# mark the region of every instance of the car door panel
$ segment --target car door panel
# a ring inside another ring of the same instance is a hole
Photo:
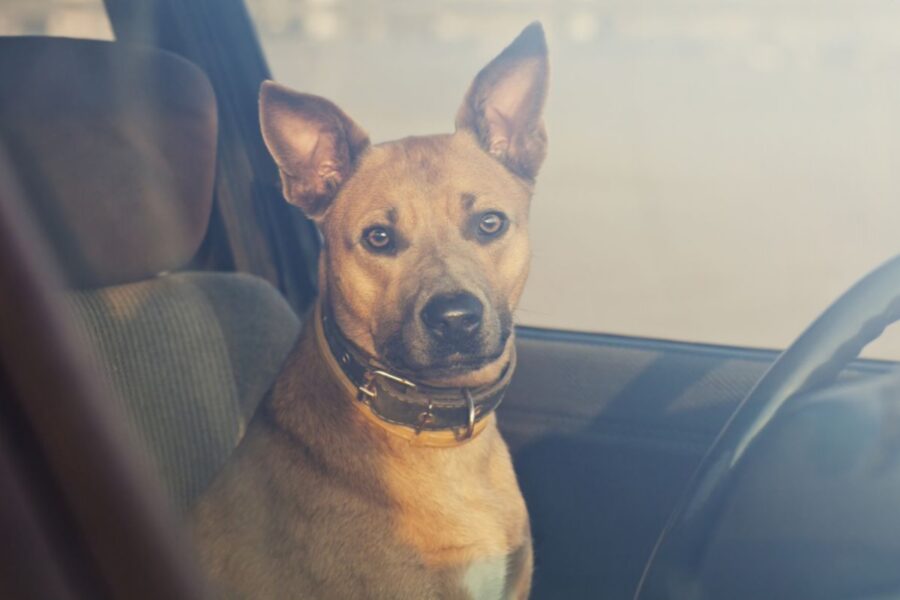
[[[499,415],[501,429],[509,445],[531,517],[536,558],[533,598],[630,598],[652,547],[669,514],[697,464],[735,408],[778,355],[775,351],[737,348],[547,330],[523,327],[518,329],[518,368]],[[877,361],[857,361],[844,375],[845,379],[888,371],[892,363]]]

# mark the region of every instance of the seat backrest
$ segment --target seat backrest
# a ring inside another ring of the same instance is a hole
[[[178,507],[185,509],[206,486],[241,437],[245,423],[274,380],[299,331],[299,321],[278,292],[260,278],[232,273],[176,272],[191,260],[203,240],[212,205],[216,143],[216,105],[211,86],[199,68],[172,54],[108,42],[28,37],[0,39],[0,135],[69,286],[67,300],[101,369],[121,399],[127,418],[159,469],[160,475]]]

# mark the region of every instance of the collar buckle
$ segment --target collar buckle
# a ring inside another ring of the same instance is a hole
[[[404,392],[415,389],[417,387],[415,383],[407,379],[403,378],[381,369],[372,369],[365,372],[365,382],[357,388],[360,393],[359,400],[374,399],[377,395],[377,391],[374,384],[377,376],[397,384],[403,387]]]

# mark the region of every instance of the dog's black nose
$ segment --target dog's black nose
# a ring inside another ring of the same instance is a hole
[[[430,299],[421,312],[421,318],[432,336],[442,341],[450,343],[457,343],[469,340],[479,329],[481,325],[483,312],[483,305],[480,300],[470,293],[466,292],[460,292],[451,294],[441,294]]]

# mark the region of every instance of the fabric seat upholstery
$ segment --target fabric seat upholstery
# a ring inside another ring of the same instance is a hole
[[[274,379],[299,330],[299,321],[281,296],[262,279],[238,274],[181,273],[136,283],[66,294],[69,304],[96,352],[103,371],[123,401],[132,426],[159,468],[160,476],[178,507],[185,509],[203,491],[243,435],[244,427]]]
[[[7,150],[69,287],[65,298],[101,371],[119,397],[125,416],[155,465],[177,508],[184,509],[205,488],[241,437],[246,422],[271,385],[299,331],[299,320],[276,290],[260,278],[234,273],[177,272],[190,262],[203,240],[212,204],[216,146],[216,101],[210,85],[200,69],[173,54],[108,42],[28,37],[0,39],[0,141]]]

